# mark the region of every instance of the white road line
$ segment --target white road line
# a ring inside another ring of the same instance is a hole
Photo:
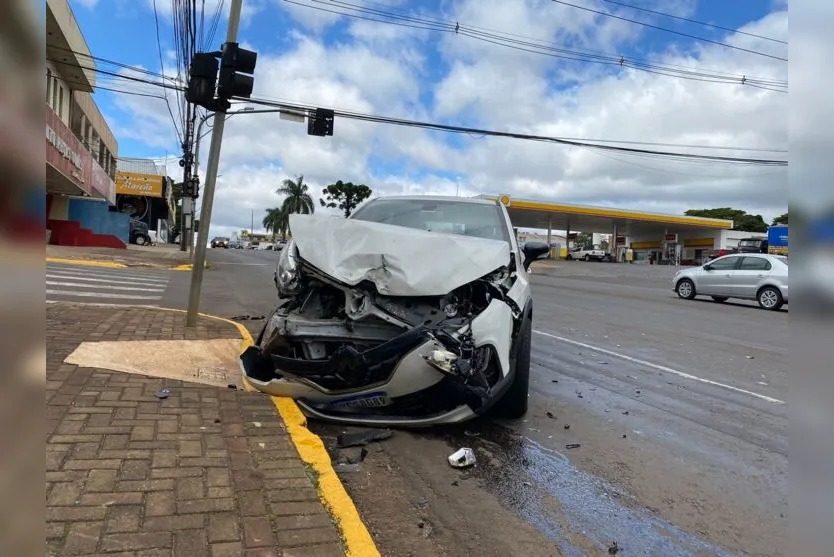
[[[76,297],[90,297],[107,298],[130,299],[153,300],[161,300],[163,296],[145,296],[129,294],[124,295],[108,296],[104,293],[98,292],[80,292],[76,291],[54,290],[46,289],[46,295]]]
[[[786,404],[786,402],[769,396],[700,377],[664,366],[642,360],[623,354],[578,341],[534,329],[534,333],[587,349],[635,363],[643,366],[691,380],[719,387],[736,392],[747,395],[776,404]]]
[[[46,280],[46,285],[49,286],[75,287],[84,288],[93,288],[111,290],[128,291],[165,292],[165,288],[147,288],[123,286],[107,284],[103,285],[99,284],[92,285],[88,284],[67,282],[53,281]]]
[[[170,280],[152,279],[145,279],[147,278],[136,279],[129,277],[97,278],[86,276],[82,276],[65,273],[49,273],[49,272],[45,274],[46,279],[73,280],[89,282],[117,283],[126,282],[125,279],[129,279],[127,283],[137,283],[146,282],[148,286],[165,286]]]
[[[170,276],[146,275],[140,272],[136,273],[111,273],[95,271],[84,271],[46,268],[46,273],[60,274],[61,275],[85,277],[90,276],[107,278],[111,278],[116,280],[128,278],[140,280],[159,282],[169,282]]]

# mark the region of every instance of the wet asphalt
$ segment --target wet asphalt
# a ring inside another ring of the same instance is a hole
[[[545,541],[555,543],[563,555],[579,555],[616,549],[618,555],[775,555],[784,554],[787,510],[787,379],[788,310],[768,313],[747,302],[722,304],[678,300],[668,284],[673,269],[630,265],[567,262],[534,271],[532,278],[535,303],[530,408],[526,418],[510,424],[487,421],[417,433],[421,440],[430,439],[439,463],[457,446],[474,447],[479,463],[467,473],[508,512],[534,526]],[[268,315],[275,297],[272,275],[277,253],[210,249],[201,310],[227,317]],[[184,308],[188,287],[188,272],[172,278],[162,305]],[[261,323],[257,319],[246,323],[256,333]],[[401,465],[408,466],[408,455],[398,455]]]

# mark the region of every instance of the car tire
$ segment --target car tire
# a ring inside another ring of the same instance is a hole
[[[531,344],[532,334],[532,321],[528,318],[525,322],[520,333],[518,352],[515,363],[513,382],[507,391],[495,405],[494,412],[496,417],[508,419],[520,419],[526,414],[528,407]]]
[[[590,262],[591,258],[589,254],[588,256],[587,253],[584,257],[584,261],[586,262]]]
[[[712,298],[715,302],[720,303],[726,302],[728,299],[728,297],[718,296],[712,296]]]
[[[680,298],[690,300],[694,299],[696,295],[695,284],[689,279],[683,279],[677,283],[676,288],[676,292]]]
[[[139,246],[145,245],[148,243],[145,236],[140,234],[136,236],[134,241],[136,245],[141,245]]]
[[[762,309],[774,311],[779,310],[784,304],[783,298],[778,288],[770,286],[762,287],[757,294],[757,301]]]
[[[574,259],[573,258],[572,255],[568,254],[567,256],[566,254],[566,260],[570,261]]]

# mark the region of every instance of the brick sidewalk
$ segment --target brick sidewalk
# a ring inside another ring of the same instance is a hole
[[[46,541],[48,555],[188,556],[303,556],[308,557],[344,555],[339,532],[318,497],[314,477],[300,459],[271,400],[262,394],[62,364],[81,341],[137,339],[233,338],[239,333],[230,325],[205,318],[195,330],[184,330],[182,314],[132,308],[100,308],[55,304],[47,307],[47,346]],[[163,387],[170,389],[170,397],[160,400],[154,396]]]

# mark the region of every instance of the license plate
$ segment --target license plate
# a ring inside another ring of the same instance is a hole
[[[338,408],[351,407],[371,408],[388,406],[391,402],[385,392],[375,392],[338,399],[332,402],[331,405]]]

